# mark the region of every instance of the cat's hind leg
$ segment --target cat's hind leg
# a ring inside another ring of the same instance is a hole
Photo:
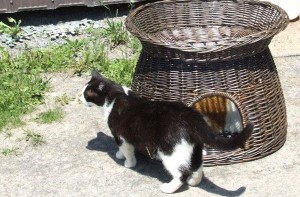
[[[119,149],[116,154],[116,158],[121,160],[125,159],[125,157],[121,150]]]
[[[137,163],[134,151],[134,146],[129,143],[123,138],[121,138],[123,142],[122,143],[119,147],[119,151],[116,153],[117,159],[119,156],[120,160],[122,157],[123,159],[125,158],[124,166],[128,168],[134,167],[136,164]]]
[[[179,189],[183,184],[186,179],[186,170],[190,168],[190,163],[193,151],[194,146],[186,141],[186,140],[182,139],[180,143],[176,144],[173,151],[171,155],[167,155],[160,151],[158,151],[158,154],[162,160],[163,163],[167,171],[172,175],[173,179],[168,183],[164,183],[161,187],[161,191],[165,193],[173,193]]]
[[[187,184],[191,186],[196,186],[201,182],[203,174],[203,164],[201,164],[201,166],[197,169],[199,170],[194,171],[187,179]]]
[[[194,148],[191,160],[191,169],[192,173],[187,179],[187,184],[191,186],[195,186],[199,184],[201,182],[203,174],[203,169],[202,152],[203,146],[199,144],[196,144],[194,147]]]
[[[179,179],[181,178],[173,178],[171,182],[162,184],[160,188],[163,193],[173,193],[179,189],[183,184],[183,182]]]
[[[121,160],[125,159],[125,157],[122,151],[121,150],[120,146],[123,144],[121,143],[125,140],[121,140],[114,132],[111,133],[114,135],[114,139],[116,143],[119,147],[119,148],[116,154],[116,158]]]

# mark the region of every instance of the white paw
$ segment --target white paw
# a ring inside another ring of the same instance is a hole
[[[201,182],[203,175],[203,165],[202,163],[198,170],[194,172],[189,176],[187,180],[187,184],[191,186],[195,186],[199,184]]]
[[[178,188],[173,186],[173,185],[169,183],[165,183],[163,184],[162,184],[160,188],[163,193],[167,193],[170,194],[175,192]]]
[[[121,160],[125,159],[125,157],[121,151],[119,150],[116,154],[116,158]]]
[[[201,181],[202,177],[200,178],[196,177],[198,178],[194,177],[190,176],[189,178],[188,176],[187,183],[188,185],[193,187],[198,185]]]
[[[160,188],[163,193],[169,193],[167,194],[173,193],[179,189],[183,184],[179,179],[173,179],[171,182],[162,184]]]
[[[131,168],[137,165],[135,164],[137,163],[136,158],[132,158],[134,159],[126,159],[124,163],[124,166],[128,168]]]

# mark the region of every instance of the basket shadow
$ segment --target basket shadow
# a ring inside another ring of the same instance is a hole
[[[141,174],[155,178],[162,182],[169,182],[172,178],[164,168],[161,162],[157,160],[153,160],[139,153],[136,153],[137,161],[137,166],[131,169]],[[122,166],[124,161],[120,160],[115,157],[115,153],[117,152],[118,148],[114,141],[114,139],[110,136],[109,136],[102,132],[97,133],[97,137],[89,141],[86,147],[88,150],[105,152],[118,164]],[[206,177],[204,175],[202,180],[198,187],[210,193],[216,194],[222,196],[237,196],[243,194],[246,189],[245,187],[241,187],[236,190],[228,190],[221,187],[215,184]],[[182,192],[188,189],[188,185],[184,185],[181,189],[176,192],[178,193]]]

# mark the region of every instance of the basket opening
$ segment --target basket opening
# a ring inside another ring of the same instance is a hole
[[[230,137],[236,134],[241,132],[243,128],[243,117],[242,113],[241,108],[233,99],[226,96],[222,94],[217,94],[207,95],[203,96],[197,100],[191,106],[203,115],[205,120],[208,124],[213,130],[215,132],[225,137]]]

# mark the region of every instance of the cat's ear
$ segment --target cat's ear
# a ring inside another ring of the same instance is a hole
[[[93,70],[91,74],[93,78],[100,79],[104,78],[103,77],[98,71],[94,70]]]
[[[102,91],[105,85],[104,83],[105,79],[98,71],[94,70],[92,72],[92,78],[97,79],[98,79],[96,84],[93,85],[97,85],[99,90],[100,90]]]

